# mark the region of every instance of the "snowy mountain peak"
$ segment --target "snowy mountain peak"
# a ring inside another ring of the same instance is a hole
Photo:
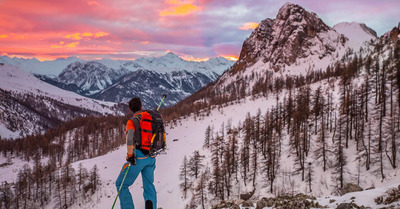
[[[179,56],[172,52],[169,52],[163,56],[162,57],[162,58],[170,60],[182,60]]]
[[[305,31],[310,30],[315,30],[315,32],[317,32],[326,31],[330,29],[315,13],[309,12],[307,11],[302,7],[298,5],[290,3],[286,3],[285,5],[281,7],[277,15],[276,19],[279,20],[284,21],[285,24],[281,24],[279,25],[283,27],[298,26],[303,26],[307,24],[308,28],[304,28]],[[310,35],[312,34],[308,34],[306,35]]]
[[[363,23],[351,22],[344,22],[336,24],[333,28],[339,33],[342,34],[347,38],[348,38],[349,46],[354,49],[359,49],[364,43],[377,38],[377,35],[375,31],[364,24]]]
[[[264,63],[270,62],[277,70],[281,69],[285,65],[290,65],[300,58],[306,58],[313,55],[317,55],[320,59],[332,54],[338,46],[343,45],[344,41],[338,33],[328,26],[314,13],[309,12],[300,6],[295,4],[287,3],[279,10],[275,20],[268,18],[262,21],[259,25],[245,41],[238,60],[233,68],[233,73],[253,65],[261,59]]]
[[[97,61],[93,61],[83,62],[78,61],[70,64],[64,69],[56,79],[56,81],[66,84],[74,84],[82,90],[81,94],[87,95],[91,95],[100,91],[109,86],[122,76],[128,73],[127,69],[122,68],[117,70],[110,68],[103,64]]]

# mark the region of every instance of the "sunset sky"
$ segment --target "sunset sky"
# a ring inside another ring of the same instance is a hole
[[[216,56],[233,57],[238,57],[244,40],[248,37],[260,21],[266,18],[275,18],[279,8],[287,1],[269,0],[117,0],[67,0],[63,1],[53,0],[0,0],[0,55],[16,56],[27,58],[35,57],[41,60],[48,60],[76,56],[83,59],[98,59],[102,58],[121,59],[133,59],[144,56],[160,56],[171,51],[188,60],[201,60]],[[392,29],[400,20],[400,0],[294,0],[290,2],[300,5],[313,12],[317,13],[322,20],[330,26],[343,21],[352,21],[365,23],[380,35]]]

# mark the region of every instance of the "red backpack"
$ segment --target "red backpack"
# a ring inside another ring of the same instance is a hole
[[[166,145],[166,141],[165,130],[162,115],[158,111],[154,110],[144,110],[135,114],[131,119],[134,123],[135,129],[139,126],[139,130],[135,130],[135,139],[141,139],[141,141],[134,142],[140,149],[148,151],[150,156],[154,156],[158,154],[165,149]]]

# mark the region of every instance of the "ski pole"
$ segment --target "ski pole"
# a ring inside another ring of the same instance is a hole
[[[114,208],[116,202],[118,197],[123,185],[127,175],[131,165],[130,162],[126,172],[125,173],[124,177],[120,186],[116,197],[113,204],[112,209]]]
[[[165,94],[164,93],[161,101],[157,109],[157,111],[158,111],[160,107],[167,95]]]

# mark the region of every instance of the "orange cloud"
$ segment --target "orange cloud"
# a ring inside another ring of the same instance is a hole
[[[142,41],[139,43],[145,44],[149,44],[151,42],[147,41]]]
[[[181,57],[183,60],[190,61],[198,62],[207,61],[210,59],[208,58],[200,58],[188,57],[190,58],[185,57]]]
[[[166,3],[172,6],[168,8],[163,10],[158,14],[161,16],[185,16],[202,10],[202,8],[200,6],[194,5],[192,0],[187,1],[173,0],[167,0]]]
[[[254,29],[258,27],[258,23],[254,22],[246,22],[248,23],[244,23],[241,27],[238,28],[241,30],[250,30]]]
[[[68,34],[65,36],[64,37],[68,39],[77,40],[81,40],[82,38],[81,34],[79,33],[76,33],[72,34]]]
[[[1,36],[0,34],[0,38],[7,38],[8,36],[4,34],[2,34]]]
[[[68,44],[64,44],[63,40],[62,42],[61,40],[59,44],[61,45],[52,45],[51,48],[74,48],[78,46],[79,44],[79,42],[73,42]]]
[[[83,35],[81,36],[86,37],[90,37],[94,35],[91,33],[85,32],[81,34]]]
[[[231,56],[221,56],[229,60],[233,61],[237,61],[238,59],[238,57],[233,55],[229,55]]]
[[[98,38],[100,37],[107,36],[110,34],[106,32],[98,32],[94,34],[89,32],[85,32],[83,33],[78,33],[68,34],[63,37],[65,38],[75,40],[80,40],[84,38],[88,39],[90,37]]]
[[[67,45],[66,46],[66,47],[73,48],[74,48],[79,45],[79,42],[73,42]]]
[[[169,50],[166,50],[165,53],[167,53],[171,52],[177,55],[182,59],[188,61],[200,62],[209,60],[210,59],[206,57],[204,58],[195,58],[194,56],[181,53]]]
[[[110,34],[106,32],[98,32],[94,34],[94,37],[97,38],[105,36],[108,36]]]
[[[90,1],[86,3],[90,6],[95,5],[99,5],[99,2],[95,1]]]

